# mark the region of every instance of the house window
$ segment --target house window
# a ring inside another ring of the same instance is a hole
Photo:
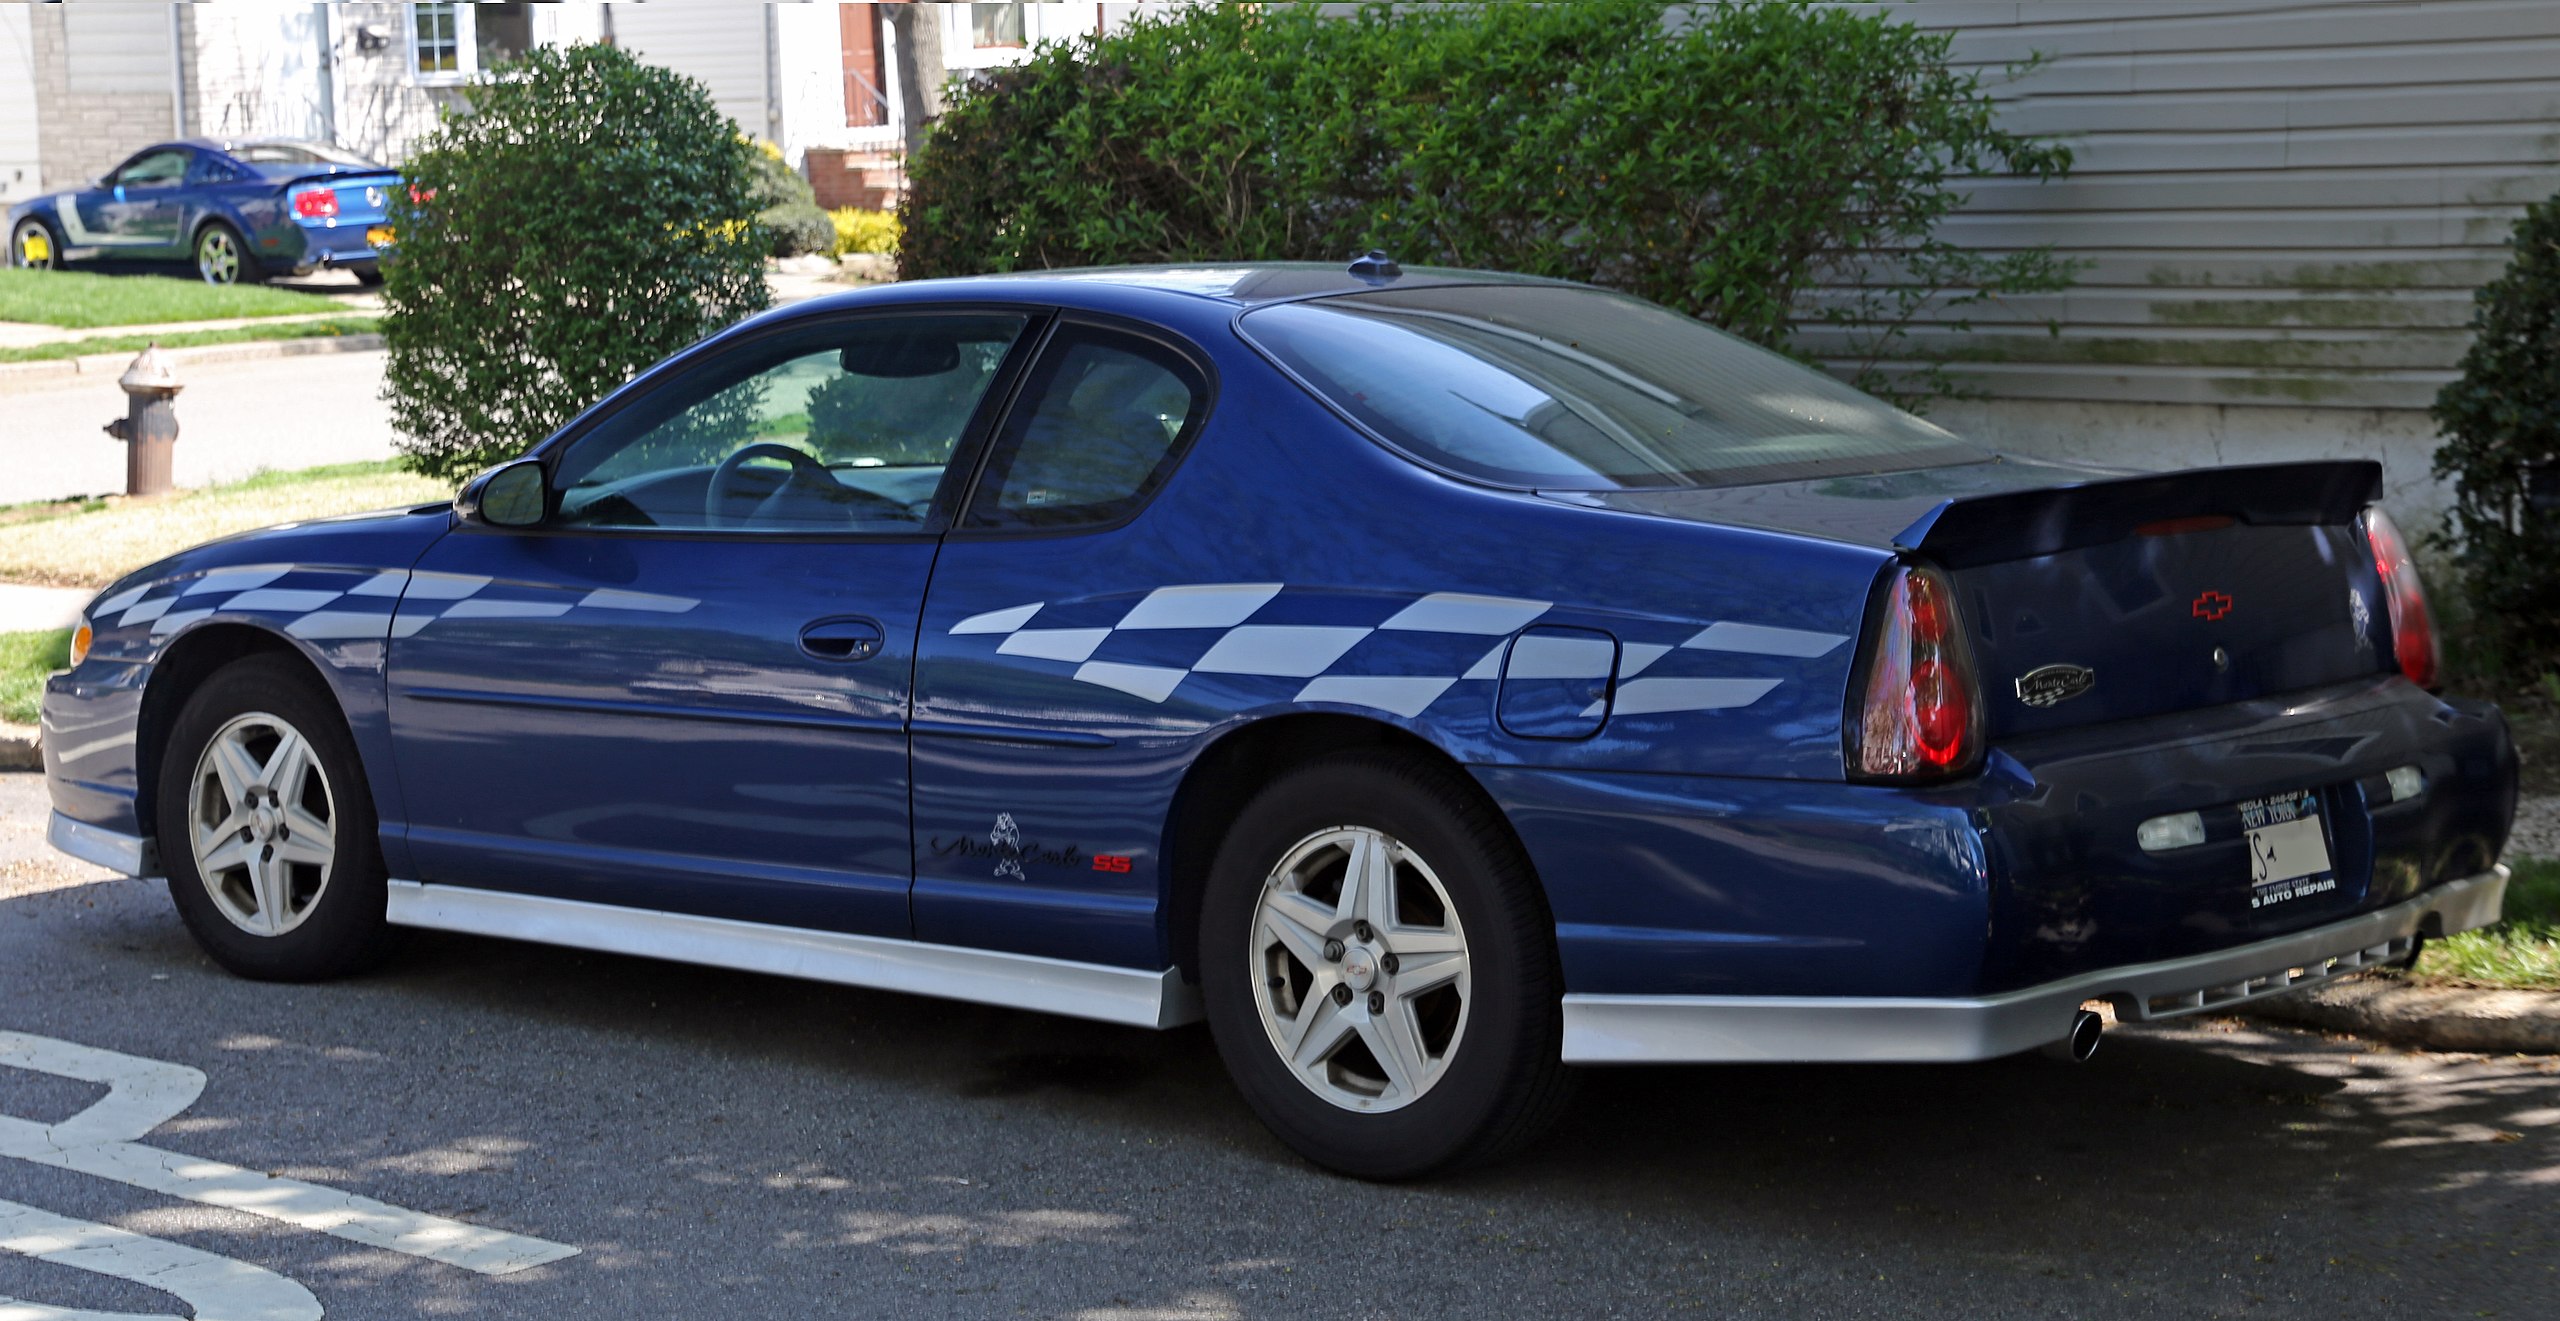
[[[972,45],[976,48],[1020,48],[1026,45],[1025,5],[1018,0],[1008,3],[971,3],[969,8],[972,25]]]
[[[464,6],[473,10],[479,68],[484,69],[522,57],[533,45],[531,12],[529,6],[521,0],[509,3],[484,3]]]
[[[472,71],[465,63],[470,47],[464,36],[471,6],[455,3],[416,3],[410,5],[411,71],[420,81],[459,81]]]

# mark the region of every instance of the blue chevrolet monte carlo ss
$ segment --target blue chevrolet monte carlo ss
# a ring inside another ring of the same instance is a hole
[[[367,284],[379,282],[378,239],[387,238],[387,208],[400,177],[379,164],[325,143],[285,140],[222,141],[195,139],[149,146],[88,186],[30,199],[7,213],[10,263],[20,268],[57,269],[89,261],[189,262],[205,281],[216,284],[255,283],[269,276],[345,268]]]
[[[1583,285],[1362,264],[1122,270],[900,284],[773,312],[677,354],[445,505],[279,527],[194,549],[121,580],[88,608],[83,648],[44,699],[53,842],[76,856],[168,882],[181,916],[215,959],[250,978],[317,979],[365,967],[397,926],[471,932],[929,994],[1159,1028],[1205,1017],[1242,1094],[1288,1145],[1338,1171],[1404,1178],[1492,1156],[1530,1138],[1561,1106],[1570,1065],[1678,1061],[1957,1061],[2095,1045],[2097,1000],[2128,1022],[2207,1010],[2413,954],[2418,941],[2498,918],[2516,759],[2496,708],[2432,696],[2437,643],[2403,539],[2376,507],[2378,467],[2344,460],[2135,476],[2005,458],[1660,307]]]

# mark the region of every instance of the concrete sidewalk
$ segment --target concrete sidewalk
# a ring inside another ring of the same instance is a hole
[[[322,464],[390,458],[394,453],[387,407],[380,399],[385,353],[373,351],[232,362],[195,363],[181,368],[175,477],[180,486],[197,486],[246,477],[262,470],[290,470]],[[0,395],[0,505],[123,491],[124,449],[99,428],[126,413],[127,398],[109,377],[83,375]]]

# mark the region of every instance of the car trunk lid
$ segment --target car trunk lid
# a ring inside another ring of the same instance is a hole
[[[288,194],[322,190],[333,195],[336,202],[335,219],[339,227],[377,224],[386,219],[394,189],[400,186],[399,175],[391,170],[359,173],[326,173],[295,179],[287,187]]]
[[[2389,645],[2385,600],[2372,558],[2353,524],[2379,490],[2379,465],[2364,461],[2322,461],[2131,475],[2004,459],[1959,467],[1750,487],[1574,493],[1556,498],[1683,519],[1741,524],[1906,552],[1948,571],[1971,634],[1990,739],[2219,705],[2341,681],[2384,669]]]

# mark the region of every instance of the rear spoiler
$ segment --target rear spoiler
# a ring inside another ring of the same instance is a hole
[[[2352,459],[2187,470],[1952,499],[1940,503],[1893,538],[1896,544],[1951,569],[2028,558],[2127,539],[2141,526],[2165,520],[2219,516],[2254,525],[2347,524],[2380,495],[2382,470],[2378,462]]]
[[[383,168],[374,170],[359,170],[345,169],[318,172],[272,180],[280,190],[288,192],[294,188],[317,184],[327,184],[334,187],[380,181],[397,182],[401,176],[396,169]]]

